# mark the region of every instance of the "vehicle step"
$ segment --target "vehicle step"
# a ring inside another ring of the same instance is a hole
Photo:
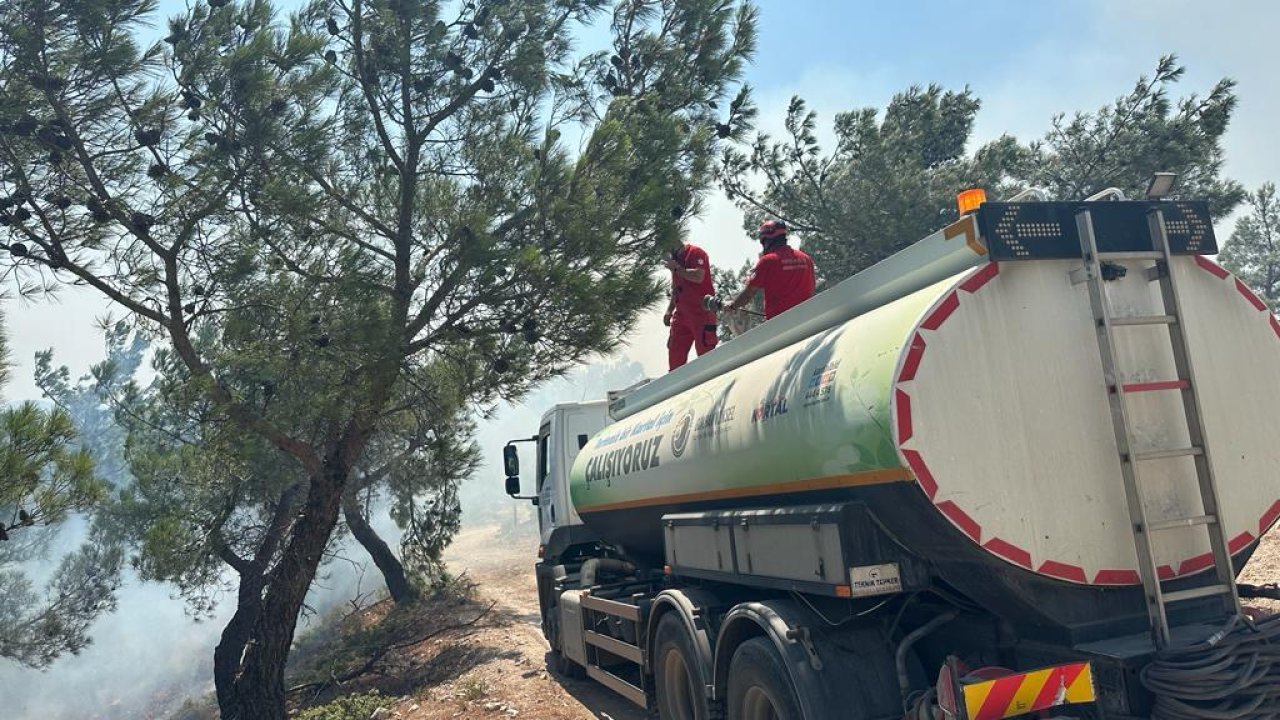
[[[640,610],[638,606],[622,602],[597,597],[590,595],[583,595],[581,599],[581,607],[635,622],[640,621]]]
[[[584,638],[586,643],[593,645],[608,652],[638,664],[643,664],[643,653],[641,648],[609,636],[592,631],[586,631]]]
[[[585,668],[588,676],[634,703],[642,708],[648,708],[647,698],[644,690],[605,670],[594,665],[590,665]]]

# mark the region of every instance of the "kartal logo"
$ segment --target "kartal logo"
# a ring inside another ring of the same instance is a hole
[[[680,419],[677,423],[672,434],[671,445],[671,450],[674,457],[681,457],[687,447],[693,426],[694,415],[692,410],[688,410]]]
[[[783,396],[767,399],[759,405],[753,408],[751,422],[756,423],[763,422],[775,417],[786,414],[788,411],[787,397]]]

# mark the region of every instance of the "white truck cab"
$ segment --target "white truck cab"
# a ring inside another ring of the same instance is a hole
[[[535,494],[529,497],[538,508],[540,543],[543,547],[555,544],[560,536],[567,535],[571,528],[582,528],[583,523],[573,506],[569,488],[569,475],[576,457],[590,437],[610,423],[607,400],[561,403],[554,406],[543,415],[537,437],[510,441],[504,451],[508,458],[515,453],[515,442],[532,442],[536,445]],[[518,497],[520,488],[508,479],[508,493]],[[518,462],[514,474],[508,460],[508,477],[518,477]]]

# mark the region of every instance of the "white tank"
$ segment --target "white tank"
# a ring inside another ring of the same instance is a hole
[[[899,542],[944,566],[949,560],[943,535],[1011,571],[1088,587],[1138,584],[1136,555],[1086,285],[1071,282],[1079,259],[988,263],[953,276],[649,404],[596,435],[578,457],[572,472],[573,499],[585,522],[607,539],[638,548],[660,545],[660,514],[716,507],[793,504],[821,500],[860,500],[894,522]],[[1183,299],[1183,323],[1203,410],[1203,423],[1233,553],[1247,549],[1280,517],[1280,448],[1274,419],[1280,404],[1280,325],[1246,286],[1205,257],[1187,255],[1171,264]],[[1162,325],[1116,328],[1137,451],[1182,448],[1189,444],[1167,331]],[[1191,458],[1176,458],[1141,463],[1141,481],[1152,521],[1202,513]],[[1210,565],[1208,535],[1202,526],[1159,533],[1155,553],[1165,577],[1191,574]],[[1162,314],[1158,283],[1147,282],[1135,261],[1125,278],[1104,284],[1116,316]]]

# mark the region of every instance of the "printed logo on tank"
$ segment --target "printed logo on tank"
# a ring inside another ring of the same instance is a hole
[[[676,424],[672,433],[671,448],[673,456],[678,458],[683,455],[688,444],[691,434],[694,422],[694,414],[692,410],[689,410],[684,413]]]

